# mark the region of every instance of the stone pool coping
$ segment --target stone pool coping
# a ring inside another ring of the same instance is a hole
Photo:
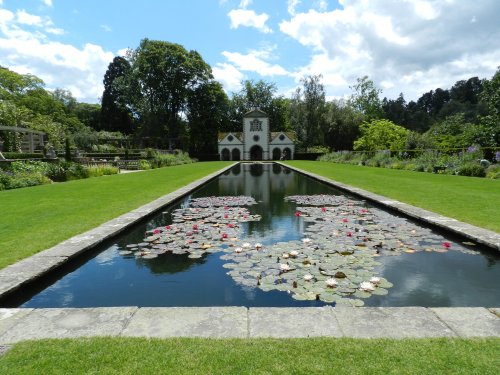
[[[156,308],[152,307],[100,307],[96,308],[50,308],[44,309],[22,308],[0,308],[0,347],[29,339],[86,337],[95,336],[146,337],[224,337],[256,338],[261,337],[314,337],[318,336],[368,338],[469,337],[500,337],[500,308],[466,307],[448,308],[400,307],[372,307],[350,308],[339,307],[301,308],[189,307]],[[186,186],[57,245],[0,270],[0,298],[10,294],[26,284],[43,276],[73,258],[92,248],[167,205],[173,203],[234,166],[233,164]],[[500,249],[500,235],[393,200],[292,167],[282,164],[286,167],[351,193],[376,202],[416,218],[455,232],[496,249]]]
[[[500,252],[500,234],[493,231],[482,228],[466,223],[417,207],[377,194],[333,180],[317,174],[282,163],[277,163],[283,166],[339,189],[356,196],[378,204],[401,213],[405,215],[439,228],[466,238],[496,250]]]
[[[217,307],[101,307],[97,308],[56,308],[42,309],[22,308],[0,309],[0,347],[14,344],[18,341],[51,338],[55,339],[105,336],[110,337],[140,337],[157,338],[180,337],[225,338],[305,338],[312,337],[391,338],[395,339],[443,337],[447,338],[500,337],[500,309],[476,307],[459,308],[385,307],[338,308],[330,307],[275,308]]]

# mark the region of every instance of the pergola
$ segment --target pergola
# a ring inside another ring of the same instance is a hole
[[[0,131],[5,131],[19,133],[23,134],[22,149],[28,152],[33,153],[37,147],[43,148],[45,140],[46,133],[26,128],[19,127],[5,126],[0,126]]]

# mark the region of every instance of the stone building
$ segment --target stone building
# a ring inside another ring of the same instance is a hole
[[[266,113],[258,109],[254,109],[246,113],[243,118],[243,132],[239,132],[219,133],[218,142],[218,151],[221,160],[269,160],[292,159],[295,153],[294,136],[293,132],[269,132],[269,118]]]

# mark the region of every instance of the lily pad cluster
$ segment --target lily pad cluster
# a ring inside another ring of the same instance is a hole
[[[352,205],[361,205],[365,202],[361,200],[352,200],[345,196],[335,195],[295,195],[285,197],[285,201],[294,202],[299,205],[314,206],[329,206]]]
[[[220,259],[231,261],[223,266],[231,270],[227,273],[237,282],[246,286],[258,287],[264,291],[276,290],[290,293],[295,300],[318,300],[328,303],[334,303],[355,306],[365,305],[361,298],[367,298],[373,295],[384,295],[388,293],[387,289],[393,285],[387,280],[376,276],[374,269],[378,265],[373,256],[374,252],[367,249],[346,252],[339,248],[307,238],[300,241],[282,242],[274,245],[261,247],[249,246],[243,251],[233,251],[223,255]]]
[[[215,205],[202,208],[191,207],[174,210],[172,214],[174,222],[170,225],[155,228],[146,232],[146,237],[142,243],[127,245],[127,250],[121,251],[120,255],[133,255],[147,259],[154,258],[167,252],[175,254],[189,254],[189,258],[200,258],[207,253],[217,252],[239,241],[241,222],[256,221],[260,220],[260,215],[251,215],[247,208],[225,205]],[[239,200],[249,202],[252,200],[245,199]],[[227,197],[217,197],[223,200]]]
[[[225,207],[244,206],[248,206],[258,204],[253,197],[245,196],[213,196],[207,197],[195,198],[191,200],[190,205],[192,207],[205,207],[203,208],[212,207]]]

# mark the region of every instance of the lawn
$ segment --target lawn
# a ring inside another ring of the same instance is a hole
[[[208,174],[227,166],[229,162],[206,162],[174,166],[135,173],[123,174],[13,190],[0,191],[0,268],[4,267],[54,245],[77,234],[87,231],[103,223],[175,190]]]
[[[500,232],[500,180],[436,174],[380,168],[312,161],[288,161],[289,165],[318,174],[337,181],[351,185],[413,205],[484,228]]]
[[[378,339],[338,339],[328,338],[306,339],[192,339],[181,338],[165,339],[126,338],[94,338],[90,339],[28,341],[17,344],[0,359],[0,373],[5,374],[347,374],[351,375],[360,374],[497,374],[500,367],[500,339],[414,339],[400,340]]]

